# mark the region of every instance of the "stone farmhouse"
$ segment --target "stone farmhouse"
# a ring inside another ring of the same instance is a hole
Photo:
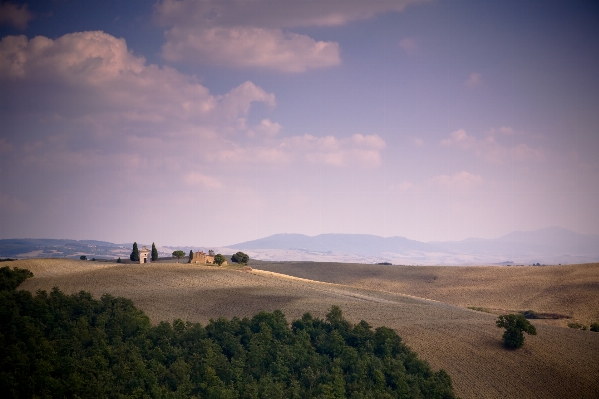
[[[206,253],[202,251],[197,251],[199,252],[193,252],[193,256],[190,263],[201,264],[214,264],[214,256],[212,255],[206,254]],[[226,260],[223,264],[223,266],[227,264]]]
[[[199,252],[193,252],[193,256],[191,262],[191,263],[195,263],[212,264],[214,261],[214,256],[206,254],[206,253],[202,251],[197,251]]]

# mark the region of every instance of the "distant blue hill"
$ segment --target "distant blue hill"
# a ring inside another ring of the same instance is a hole
[[[434,253],[503,257],[507,260],[517,258],[533,259],[537,257],[541,259],[555,258],[557,263],[562,256],[564,260],[582,256],[586,259],[594,259],[599,262],[599,236],[579,234],[559,227],[551,227],[527,232],[516,231],[495,239],[471,238],[459,241],[431,242],[426,243],[401,237],[381,237],[373,235],[351,234],[323,234],[312,237],[300,234],[278,234],[263,238],[231,245],[227,247],[242,250],[294,250],[314,252],[352,254],[367,256],[381,256],[385,254],[407,254],[419,253],[423,256]]]
[[[277,234],[271,236],[256,240],[244,242],[229,246],[227,248],[245,249],[249,250],[266,249],[298,250],[320,252],[351,253],[363,255],[372,255],[376,256],[386,252],[395,252],[399,253],[411,251],[430,252],[434,252],[440,250],[432,245],[418,241],[412,240],[402,237],[390,237],[386,238],[373,235],[355,234],[323,234],[311,237],[306,235],[298,234]]]
[[[494,239],[487,239],[471,238],[460,241],[436,242],[428,243],[445,251],[470,254],[493,255],[502,255],[510,257],[539,255],[548,256],[575,255],[595,256],[599,254],[599,236],[579,234],[559,227],[550,227],[532,231],[516,231]]]

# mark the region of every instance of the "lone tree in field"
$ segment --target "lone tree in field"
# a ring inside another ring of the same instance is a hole
[[[172,253],[173,257],[176,257],[177,259],[177,263],[179,263],[179,259],[184,256],[185,256],[185,252],[181,250],[177,250]]]
[[[158,252],[154,243],[152,243],[151,257],[151,261],[157,261],[158,259]]]
[[[85,255],[81,255],[80,258],[80,260],[87,260],[87,256]]]
[[[116,262],[117,263],[122,263],[122,261],[120,257],[119,257]]]
[[[530,335],[536,335],[536,328],[521,314],[510,314],[508,315],[501,315],[496,322],[497,327],[506,329],[502,336],[505,346],[509,348],[518,348],[522,346],[524,342],[524,338],[523,331]]]
[[[140,259],[139,250],[136,242],[134,242],[132,251],[130,255],[130,260],[139,262]]]
[[[249,256],[246,254],[242,252],[238,252],[232,256],[231,259],[233,262],[243,264],[247,264],[247,263],[249,260]]]
[[[226,261],[225,257],[221,254],[219,253],[214,256],[214,263],[220,266],[221,265]]]
[[[193,250],[190,250],[189,254],[189,258],[188,263],[191,263],[192,262],[193,254]]]

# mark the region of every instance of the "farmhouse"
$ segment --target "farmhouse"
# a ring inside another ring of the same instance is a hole
[[[213,255],[209,255],[203,252],[204,251],[199,251],[197,252],[193,252],[193,258],[191,259],[191,263],[195,263],[212,264],[214,263],[214,257]]]

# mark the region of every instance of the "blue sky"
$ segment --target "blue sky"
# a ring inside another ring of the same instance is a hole
[[[94,239],[116,242],[155,242],[165,245],[226,245],[278,233],[361,233],[429,240],[456,240],[472,237],[493,238],[513,231],[558,226],[588,234],[599,234],[599,73],[599,7],[596,2],[546,1],[187,1],[57,1],[0,3],[0,238],[28,237]]]

